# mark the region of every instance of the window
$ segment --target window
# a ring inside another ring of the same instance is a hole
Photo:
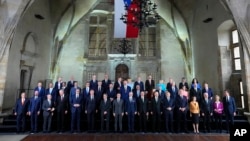
[[[240,93],[241,99],[241,103],[243,110],[245,108],[244,103],[244,98],[243,85],[242,81],[240,81]]]
[[[140,33],[139,40],[139,54],[141,54],[141,56],[145,56],[152,57],[156,55],[155,53],[156,49],[156,27],[149,27],[145,29]]]
[[[240,57],[241,57],[240,53],[239,40],[238,32],[237,30],[233,30],[231,34],[232,35],[231,39],[232,37],[232,46],[233,60],[234,70],[236,71],[240,71],[241,69],[241,61]]]

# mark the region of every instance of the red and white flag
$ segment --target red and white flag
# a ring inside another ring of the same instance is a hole
[[[138,27],[132,25],[131,22],[132,21],[136,22],[137,19],[135,18],[134,14],[133,14],[131,9],[135,10],[139,11],[139,9],[138,5],[132,3],[133,0],[115,0],[115,8],[114,33],[114,38],[137,38],[138,36],[139,31]],[[119,18],[123,17],[121,16],[127,14],[127,23],[125,23]],[[125,8],[125,4],[129,5],[128,6],[128,10],[129,9],[131,10],[126,11]]]

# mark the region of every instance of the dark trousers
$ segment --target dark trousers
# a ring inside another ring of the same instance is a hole
[[[233,113],[225,113],[226,121],[226,126],[228,134],[230,130],[233,126],[234,124],[234,117]]]
[[[38,116],[36,111],[34,112],[32,112],[30,117],[31,125],[31,132],[37,132],[38,120],[39,114]]]
[[[214,113],[214,118],[216,130],[216,132],[222,132],[222,114]]]
[[[211,125],[210,127],[211,123],[211,117],[209,112],[205,112],[203,118],[203,123],[204,131],[207,132],[205,131],[210,132],[211,130]]]
[[[109,113],[108,111],[106,115],[105,116],[102,112],[101,115],[101,129],[102,133],[104,130],[104,125],[106,128],[106,132],[110,131],[109,130]]]
[[[78,108],[73,112],[71,114],[71,132],[74,132],[75,128],[76,126],[77,128],[77,132],[80,132],[80,124],[81,114],[81,110],[82,109]]]
[[[17,132],[21,132],[20,131],[24,132],[25,131],[26,121],[26,115],[24,114],[20,114],[18,115],[17,116],[17,123],[16,121],[17,124],[16,129],[17,127]]]
[[[94,111],[92,112],[88,112],[87,115],[88,129],[88,131],[94,131],[94,127],[95,117],[95,112]]]
[[[114,127],[116,132],[117,130],[117,125],[119,122],[119,128],[121,132],[122,130],[122,120],[123,116],[120,114],[116,114],[115,116],[115,120]]]
[[[134,132],[134,128],[135,116],[133,112],[129,112],[128,115],[128,132]]]
[[[43,115],[43,131],[46,132],[50,132],[51,126],[52,115],[50,114],[48,115]]]
[[[147,123],[146,125],[147,121],[147,117],[146,113],[142,112],[141,112],[139,116],[139,121],[140,131],[143,132],[141,131],[146,132],[147,132]]]
[[[59,132],[63,132],[65,128],[64,125],[65,115],[66,117],[65,112],[66,111],[60,111],[58,112],[57,113],[57,131]]]
[[[161,114],[156,112],[154,112],[152,117],[153,119],[152,120],[153,122],[152,123],[153,125],[152,126],[153,132],[160,132],[161,122]]]
[[[181,125],[183,125],[183,128],[185,132],[189,131],[187,129],[187,119],[186,115],[187,111],[183,111],[183,112],[179,110],[177,112],[177,132],[180,132],[181,130]]]
[[[166,132],[173,132],[173,111],[165,110],[165,124]]]

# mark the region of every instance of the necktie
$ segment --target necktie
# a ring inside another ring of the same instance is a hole
[[[89,91],[89,88],[88,87],[86,89],[88,95]]]
[[[99,93],[101,90],[100,86],[98,89]]]
[[[76,99],[78,99],[79,95],[80,94],[76,94]]]
[[[49,105],[51,105],[51,101],[49,99],[48,101]]]

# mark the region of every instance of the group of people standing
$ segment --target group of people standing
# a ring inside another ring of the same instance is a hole
[[[85,116],[87,120],[87,131],[92,132],[97,131],[95,124],[100,122],[100,128],[101,132],[109,132],[111,123],[112,123],[115,132],[124,132],[124,117],[126,117],[127,128],[128,132],[135,132],[135,126],[139,132],[161,132],[163,131],[169,133],[177,132],[178,133],[183,131],[188,133],[187,122],[188,116],[191,117],[194,133],[199,133],[199,127],[200,117],[202,117],[204,130],[206,132],[211,132],[211,119],[214,118],[217,132],[222,132],[222,118],[225,114],[227,125],[227,132],[233,123],[236,112],[236,107],[234,99],[230,94],[228,90],[224,90],[224,95],[221,102],[219,94],[214,96],[212,89],[208,87],[208,83],[204,83],[204,87],[201,86],[197,79],[194,78],[190,87],[183,77],[178,87],[171,77],[166,85],[161,79],[157,85],[150,74],[144,84],[139,76],[135,82],[129,81],[120,77],[113,84],[106,73],[104,79],[99,82],[94,74],[91,80],[86,82],[84,88],[78,87],[78,83],[73,77],[67,82],[62,80],[60,76],[55,83],[50,83],[47,89],[43,87],[41,81],[34,89],[34,96],[28,99],[23,91],[20,98],[16,102],[14,113],[17,117],[17,132],[25,131],[26,118],[30,116],[30,132],[34,133],[38,132],[38,121],[42,113],[43,125],[43,133],[51,132],[52,118],[56,118],[57,132],[61,133],[65,131],[65,124],[70,123],[70,133],[81,132],[81,121]],[[162,125],[164,122],[164,128]]]

